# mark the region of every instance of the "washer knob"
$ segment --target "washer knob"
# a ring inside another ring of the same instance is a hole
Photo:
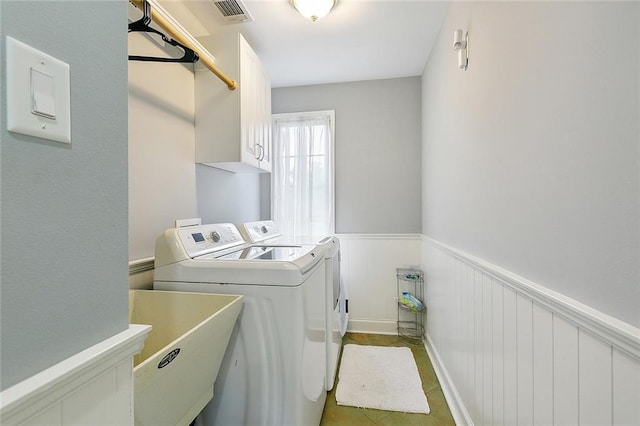
[[[210,235],[212,240],[216,243],[220,241],[221,237],[219,233],[217,231],[213,231]]]
[[[268,229],[264,224],[260,229],[263,234],[266,234],[268,231]]]

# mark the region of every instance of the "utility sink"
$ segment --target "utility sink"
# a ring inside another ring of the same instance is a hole
[[[242,307],[243,296],[180,292],[176,291],[130,290],[129,295],[129,322],[133,324],[149,324],[152,329],[145,341],[142,351],[134,357],[134,416],[136,425],[189,425],[213,396],[213,387],[233,329]]]

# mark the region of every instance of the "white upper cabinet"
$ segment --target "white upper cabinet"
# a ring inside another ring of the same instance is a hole
[[[207,69],[196,65],[195,80],[195,133],[196,137],[195,162],[234,172],[271,172],[272,143],[271,138],[271,84],[263,65],[241,34],[231,33],[202,38],[198,40],[215,56],[217,66],[238,83],[238,88],[232,91]]]

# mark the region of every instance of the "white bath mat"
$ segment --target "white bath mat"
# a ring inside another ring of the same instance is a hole
[[[385,347],[348,344],[344,348],[340,367],[336,392],[337,404],[366,408],[372,408],[381,410],[428,414],[430,410],[427,400],[423,390],[416,364],[410,349],[406,347]]]

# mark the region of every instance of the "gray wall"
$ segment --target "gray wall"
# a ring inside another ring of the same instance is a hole
[[[198,184],[198,207],[203,223],[218,223],[223,222],[240,223],[270,218],[269,214],[264,217],[261,213],[261,178],[270,178],[270,174],[248,173],[237,174],[204,165],[196,165],[196,177]]]
[[[335,166],[336,192],[336,233],[421,233],[421,81],[420,77],[405,78],[272,89],[272,113],[278,113],[335,109],[336,117]]]
[[[116,1],[0,1],[1,39],[4,50],[5,36],[9,35],[70,64],[71,88],[71,146],[7,132],[5,114],[0,125],[1,147],[1,190],[2,210],[0,330],[1,336],[1,389],[6,388],[123,330],[128,327],[127,210],[127,63],[126,2]],[[7,68],[2,54],[2,76]],[[6,109],[6,100],[2,95],[2,109]],[[7,90],[2,78],[2,93]]]
[[[640,10],[639,3],[541,2],[454,2],[423,74],[423,228],[424,234],[566,295],[635,326],[640,325],[640,222],[639,201]],[[467,72],[458,71],[452,46],[452,32],[458,28],[470,30],[470,64]]]

